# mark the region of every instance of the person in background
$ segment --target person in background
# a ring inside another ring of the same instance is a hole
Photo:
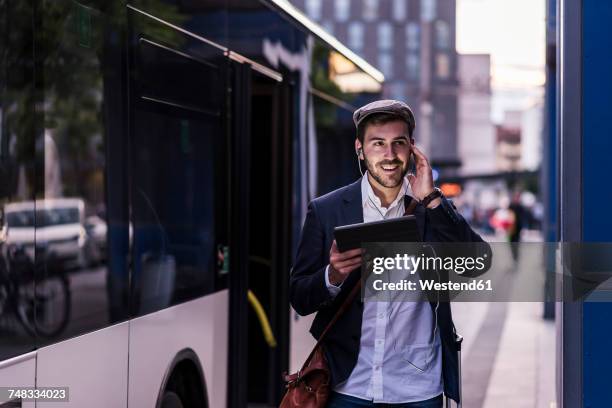
[[[521,240],[521,232],[527,221],[527,210],[521,203],[521,195],[520,191],[514,191],[509,208],[509,209],[513,215],[512,217],[513,221],[510,227],[508,235],[511,247],[512,256],[514,261],[518,263],[519,255],[519,244]]]

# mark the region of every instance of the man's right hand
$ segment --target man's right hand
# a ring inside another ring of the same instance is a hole
[[[351,272],[361,266],[361,259],[362,252],[361,248],[354,249],[342,252],[338,250],[335,239],[331,246],[330,253],[329,280],[332,285],[337,286],[341,284],[348,276]]]

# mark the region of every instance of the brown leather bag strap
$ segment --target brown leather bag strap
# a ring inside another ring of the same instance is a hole
[[[361,279],[359,279],[332,319],[327,325],[323,331],[308,357],[305,361],[303,365],[302,369],[307,367],[312,358],[315,353],[316,349],[321,345],[326,335],[331,328],[341,316],[348,308],[355,297],[360,290],[361,286]]]
[[[361,287],[361,280],[360,278],[332,319],[328,324],[324,330],[319,338],[318,342],[319,344],[330,329],[348,308],[353,300],[355,298]]]

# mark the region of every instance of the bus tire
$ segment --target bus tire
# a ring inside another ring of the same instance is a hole
[[[208,408],[208,400],[205,380],[202,368],[199,360],[195,352],[190,349],[184,349],[176,354],[172,362],[168,367],[159,392],[156,407],[159,408],[191,407],[198,408]],[[168,407],[165,406],[167,400]]]
[[[177,394],[172,391],[166,391],[163,396],[162,402],[161,404],[161,408],[183,408],[183,406],[182,402],[180,398]]]

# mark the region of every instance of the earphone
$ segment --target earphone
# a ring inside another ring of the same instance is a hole
[[[363,172],[361,167],[361,163],[360,156],[362,154],[363,150],[361,147],[356,150],[356,154],[358,159],[358,163],[359,169],[361,176],[363,176]]]

